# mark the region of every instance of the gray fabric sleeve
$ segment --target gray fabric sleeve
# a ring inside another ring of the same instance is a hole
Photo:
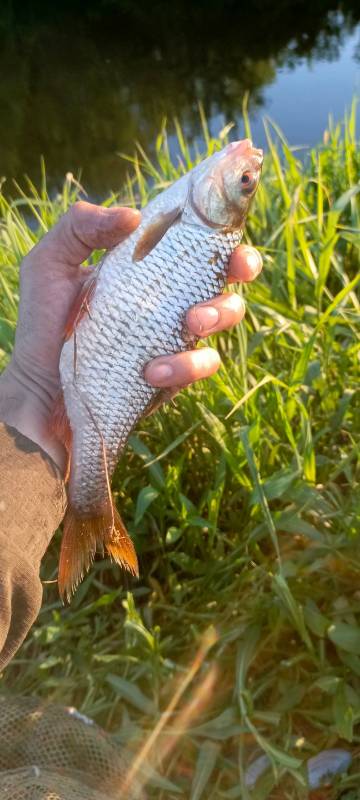
[[[66,505],[66,493],[59,470],[48,455],[37,445],[14,429],[0,422],[0,669],[4,668],[19,647],[38,614],[42,599],[42,588],[39,576],[40,563],[52,536],[64,516]]]

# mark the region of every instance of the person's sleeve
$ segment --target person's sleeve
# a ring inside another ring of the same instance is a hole
[[[4,668],[19,647],[38,614],[42,599],[42,588],[39,576],[40,563],[51,538],[64,516],[66,504],[65,488],[58,469],[51,459],[40,447],[11,427],[0,423],[0,669]]]

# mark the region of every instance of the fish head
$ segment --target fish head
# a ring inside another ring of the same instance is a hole
[[[263,160],[263,154],[262,150],[254,148],[250,139],[230,143],[220,152],[213,155],[200,165],[200,170],[194,170],[193,182],[190,188],[190,201],[192,209],[202,222],[210,227],[228,230],[235,230],[243,227],[249,207],[258,187]]]

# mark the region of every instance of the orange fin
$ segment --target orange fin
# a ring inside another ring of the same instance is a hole
[[[71,450],[72,442],[72,433],[69,420],[67,414],[64,399],[63,392],[60,391],[55,401],[54,407],[51,415],[49,427],[50,433],[62,443],[68,452]]]
[[[135,262],[144,259],[160,241],[172,225],[180,218],[182,211],[181,207],[177,207],[168,212],[161,214],[151,223],[146,227],[137,243],[134,251],[132,260]]]
[[[67,454],[67,462],[64,475],[64,482],[67,483],[69,478],[71,461],[72,441],[72,432],[65,405],[63,393],[60,391],[56,399],[49,423],[49,434],[59,440],[65,447]]]
[[[103,553],[105,548],[114,561],[130,571],[134,576],[138,576],[138,562],[134,546],[116,509],[109,504],[101,513],[92,517],[80,517],[69,505],[65,518],[59,565],[58,582],[61,599],[70,601],[71,596],[92,564],[97,549]]]
[[[113,526],[109,536],[105,540],[106,549],[111,558],[117,563],[129,571],[135,576],[139,576],[138,562],[136,552],[132,541],[116,508],[114,506],[113,511],[113,518],[114,516]]]
[[[93,276],[87,280],[82,287],[72,306],[64,331],[64,337],[65,341],[69,339],[80,321],[86,313],[89,313],[89,304],[94,294],[96,283],[96,276]]]

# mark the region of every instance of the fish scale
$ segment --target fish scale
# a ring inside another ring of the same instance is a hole
[[[226,270],[231,252],[241,242],[241,233],[207,233],[203,227],[191,225],[191,230],[184,232],[182,222],[168,232],[156,248],[156,260],[151,253],[140,264],[134,264],[130,276],[128,270],[123,272],[117,257],[117,247],[103,262],[99,276],[95,301],[91,308],[91,317],[85,317],[77,334],[77,361],[76,382],[73,378],[73,342],[69,341],[64,347],[61,359],[61,373],[66,404],[68,409],[74,404],[79,405],[79,393],[84,395],[103,437],[110,470],[118,459],[133,427],[160,391],[144,381],[143,368],[153,357],[188,349],[189,343],[182,333],[186,312],[193,304],[210,299],[222,292],[226,278]],[[87,511],[107,499],[107,485],[101,440],[85,405],[82,412],[87,424],[80,430],[75,427],[73,454],[76,465],[72,473],[69,487],[72,504],[75,508]],[[170,271],[168,267],[171,252],[182,246],[184,238],[189,248],[186,259],[175,259],[175,268]],[[103,301],[108,296],[116,299],[117,317],[113,312],[114,306]],[[89,476],[94,474],[95,463],[99,466],[96,480],[89,481]],[[144,284],[144,271],[151,277]],[[219,256],[213,264],[215,252]],[[156,280],[151,279],[156,269]]]
[[[244,203],[245,212],[236,211],[242,224],[221,226],[212,222],[214,200],[205,165],[233,159],[234,149],[229,153],[214,155],[149,204],[144,211],[141,225],[127,240],[107,253],[102,261],[97,273],[95,290],[72,335],[64,344],[60,361],[60,372],[66,410],[72,433],[71,466],[68,494],[72,518],[78,520],[77,525],[71,523],[63,570],[73,572],[71,586],[76,585],[90,562],[99,539],[99,534],[89,536],[89,554],[83,553],[74,571],[71,567],[70,551],[76,550],[75,527],[78,532],[79,547],[85,548],[86,520],[96,519],[96,526],[111,503],[109,495],[109,479],[126,444],[132,428],[161,395],[162,391],[149,385],[144,378],[144,366],[155,357],[187,350],[195,344],[196,338],[186,331],[185,319],[187,310],[197,303],[209,300],[222,293],[226,280],[230,256],[241,240],[244,219],[249,203]],[[210,219],[207,225],[202,209],[199,217],[189,188],[196,189],[198,175],[200,188],[205,187],[205,210]],[[107,519],[108,536],[121,536],[114,528],[114,507]],[[229,220],[234,213],[234,205],[226,196],[224,206]],[[253,164],[254,157],[249,154],[246,163]],[[145,250],[137,257],[139,243]],[[167,228],[158,233],[165,221]],[[120,562],[126,564],[126,558],[119,557]],[[106,541],[100,537],[100,546]],[[207,212],[207,191],[209,200]]]

